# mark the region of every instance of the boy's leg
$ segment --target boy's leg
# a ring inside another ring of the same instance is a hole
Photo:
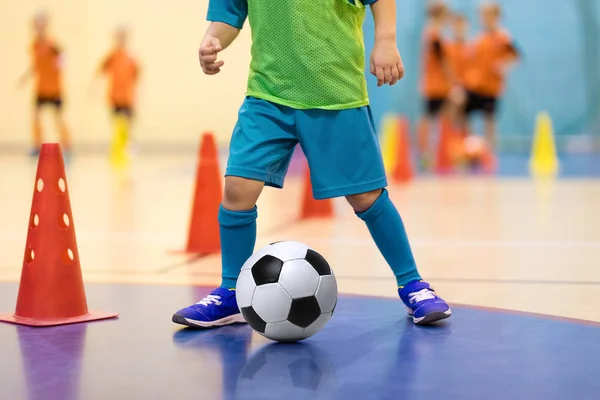
[[[488,173],[494,173],[498,167],[498,162],[496,154],[497,146],[496,121],[497,101],[497,97],[485,96],[480,96],[480,110],[483,114],[484,128],[484,136],[486,144],[486,148],[481,162],[483,170]]]
[[[59,135],[61,144],[64,152],[68,154],[71,149],[71,137],[69,129],[65,120],[63,111],[62,106],[62,99],[58,98],[53,99],[53,105],[55,108],[55,121],[56,125]]]
[[[451,120],[455,127],[459,130],[461,139],[464,139],[467,135],[467,122],[466,111],[467,99],[467,95],[465,90],[461,88],[455,88],[451,93],[449,97],[448,106],[448,113]]]
[[[496,108],[497,100],[492,97],[485,97],[484,116],[484,135],[488,144],[493,151],[497,150],[496,149]]]
[[[346,196],[347,200],[356,212],[357,216],[365,222],[377,246],[395,275],[398,287],[402,287],[411,282],[421,280],[411,249],[403,222],[396,208],[389,198],[387,190],[378,189],[367,193]]]
[[[38,156],[42,143],[43,139],[43,134],[41,120],[41,110],[39,106],[35,106],[33,113],[33,146],[30,152],[32,156]]]
[[[256,225],[257,215],[256,203],[264,186],[264,182],[231,176],[227,176],[225,180],[225,187],[223,201],[219,210],[218,217],[220,228],[222,271],[222,284],[199,302],[191,306],[178,311],[173,317],[173,322],[194,327],[209,327],[226,325],[245,322],[237,306],[235,291],[238,276],[244,263],[253,253],[256,240],[257,229]]]
[[[383,163],[371,114],[368,106],[363,108],[335,111],[325,111],[311,110],[302,112],[298,120],[300,141],[309,161],[314,195],[316,199],[345,196],[353,207],[359,217],[364,220],[375,242],[394,273],[399,287],[399,294],[413,316],[416,323],[428,323],[450,316],[450,310],[447,304],[436,295],[426,282],[421,281],[403,223],[397,210],[384,188],[387,184]]]
[[[421,119],[418,126],[417,131],[419,150],[419,160],[420,168],[426,171],[431,169],[434,163],[434,151],[431,144],[432,128],[439,120],[439,116],[444,114],[447,108],[446,104],[447,102],[445,98],[429,98],[425,100],[425,113]]]
[[[221,288],[230,289],[235,289],[238,277],[242,266],[253,253],[256,240],[257,230],[256,222],[257,216],[257,210],[256,203],[264,187],[264,182],[231,176],[225,178],[225,187],[223,201],[218,214],[220,230],[222,257],[222,277]]]
[[[128,162],[129,154],[129,147],[130,115],[128,108],[113,104],[111,117],[112,127],[113,128],[110,152],[110,158],[113,164],[118,167],[124,165]]]
[[[33,107],[32,124],[32,148],[30,151],[30,156],[38,156],[43,142],[43,131],[41,119],[42,109],[45,104],[48,101],[38,95],[35,103]]]
[[[433,163],[430,143],[431,131],[431,127],[432,123],[435,123],[435,116],[438,110],[438,102],[434,99],[424,99],[424,113],[419,122],[417,128],[417,138],[420,168],[423,170],[429,170]]]
[[[293,110],[261,100],[249,98],[240,109],[238,122],[235,127],[230,146],[230,154],[226,175],[224,196],[219,212],[222,261],[222,279],[221,286],[199,302],[191,306],[178,311],[173,317],[174,322],[195,327],[210,327],[245,322],[236,303],[235,288],[240,271],[244,263],[253,254],[256,237],[256,224],[257,214],[256,203],[265,185],[281,188],[292,155],[297,142],[295,135],[295,119]]]
[[[357,216],[365,222],[377,246],[395,275],[399,294],[412,316],[415,323],[420,324],[427,324],[451,316],[451,311],[447,303],[437,296],[429,284],[423,281],[418,271],[405,228],[398,211],[390,199],[386,189],[382,189],[360,194],[346,196],[348,201],[356,212]]]

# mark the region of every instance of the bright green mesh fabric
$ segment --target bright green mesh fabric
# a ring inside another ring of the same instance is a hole
[[[361,5],[354,5],[345,0],[248,0],[248,16],[252,33],[252,56],[247,95],[256,97],[298,109],[318,108],[335,110],[359,107],[369,104],[364,73],[364,46],[362,28],[366,9]]]

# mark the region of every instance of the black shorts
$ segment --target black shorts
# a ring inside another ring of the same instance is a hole
[[[437,116],[442,110],[446,102],[446,98],[426,98],[425,101],[425,109],[428,116],[433,117]]]
[[[496,114],[498,99],[496,97],[483,95],[472,92],[467,90],[466,98],[465,113],[469,115],[476,112],[481,112],[487,115],[492,116]]]
[[[36,101],[36,108],[40,108],[44,106],[51,106],[59,110],[62,108],[62,102],[63,104],[62,98],[58,97],[53,97],[37,96]]]
[[[133,118],[134,112],[133,108],[130,106],[125,106],[113,104],[112,109],[114,115],[123,115],[129,118]]]

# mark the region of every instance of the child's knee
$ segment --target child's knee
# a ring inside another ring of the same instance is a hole
[[[376,189],[376,190],[364,193],[346,196],[346,199],[356,212],[363,212],[369,209],[381,195],[383,189]]]
[[[225,187],[223,201],[223,207],[232,211],[242,211],[251,209],[255,206],[264,186],[263,182],[248,179],[239,177],[229,176],[225,178]]]

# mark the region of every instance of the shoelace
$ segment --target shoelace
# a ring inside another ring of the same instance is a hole
[[[195,304],[206,306],[208,306],[212,304],[220,305],[222,304],[221,297],[217,295],[212,295],[212,294],[207,296]]]
[[[435,299],[435,294],[432,290],[425,288],[417,292],[414,292],[409,294],[409,300],[411,304],[422,301],[426,300]]]

